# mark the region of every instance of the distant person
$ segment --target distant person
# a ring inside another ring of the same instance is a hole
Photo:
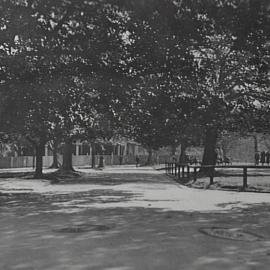
[[[265,154],[266,160],[267,165],[269,166],[270,162],[270,154],[268,150]]]
[[[220,160],[219,159],[219,155],[218,150],[216,147],[214,155],[214,159],[216,164],[219,164]]]
[[[119,157],[119,164],[122,165],[123,161],[123,156],[121,154]]]
[[[260,161],[263,166],[265,162],[266,155],[265,151],[263,151],[261,152]]]
[[[224,159],[224,161],[223,161],[225,165],[232,165],[232,161],[230,160],[231,159],[225,156]]]
[[[105,167],[104,158],[102,155],[99,157],[99,163],[98,168],[104,168]]]
[[[140,160],[138,156],[136,154],[135,162],[136,160],[136,167],[139,167]]]
[[[260,156],[259,152],[256,152],[255,155],[255,165],[258,166],[260,161]]]

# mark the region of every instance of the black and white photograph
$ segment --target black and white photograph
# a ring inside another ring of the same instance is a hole
[[[0,0],[0,270],[270,270],[270,0]]]

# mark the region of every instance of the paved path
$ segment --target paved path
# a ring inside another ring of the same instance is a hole
[[[270,194],[244,193],[188,189],[177,184],[158,171],[148,168],[134,168],[134,166],[108,168],[104,171],[80,170],[90,174],[81,179],[69,181],[64,184],[52,185],[47,181],[19,179],[0,179],[0,269],[7,270],[55,269],[60,270],[69,269],[73,270],[100,269],[104,270],[185,269],[216,269],[269,269],[270,259]],[[217,230],[211,227],[226,229],[221,236],[230,237],[235,236],[246,241],[241,241],[219,238],[207,235],[216,234]]]

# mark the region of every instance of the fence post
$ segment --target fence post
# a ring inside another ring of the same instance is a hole
[[[214,181],[214,167],[211,167],[210,170],[210,185],[213,185]]]
[[[178,179],[180,179],[180,167],[182,166],[178,165]]]
[[[185,175],[185,165],[183,165],[182,168],[182,176],[184,179]]]
[[[189,180],[190,178],[190,168],[188,164],[187,166],[187,176]]]
[[[175,168],[174,172],[174,176],[177,176],[177,165],[178,164],[174,163]]]
[[[243,189],[247,188],[247,167],[243,167]]]

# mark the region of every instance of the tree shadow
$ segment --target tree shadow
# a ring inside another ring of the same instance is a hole
[[[36,172],[32,171],[30,172],[0,172],[0,178],[32,178],[34,177],[34,173]]]

